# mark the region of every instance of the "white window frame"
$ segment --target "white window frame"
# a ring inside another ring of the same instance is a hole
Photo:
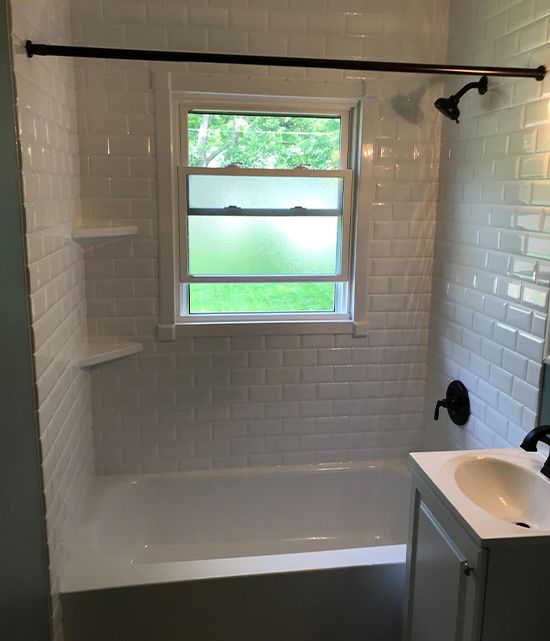
[[[235,314],[181,315],[181,282],[198,282],[180,271],[187,240],[185,227],[181,223],[180,213],[181,203],[186,203],[179,167],[183,158],[187,158],[186,133],[181,125],[188,120],[182,118],[182,111],[191,105],[193,109],[292,113],[314,115],[338,115],[341,119],[341,162],[346,168],[329,172],[340,171],[347,182],[351,180],[363,158],[360,141],[349,134],[361,119],[357,117],[358,98],[345,94],[342,99],[336,90],[331,98],[326,96],[326,82],[318,98],[315,88],[308,86],[306,92],[300,82],[295,84],[296,94],[291,93],[288,80],[281,96],[275,93],[282,86],[278,82],[268,83],[270,91],[263,87],[258,92],[258,83],[252,80],[235,84],[244,86],[241,90],[237,86],[234,94],[226,90],[211,91],[211,82],[207,83],[208,90],[185,87],[185,82],[174,82],[172,72],[158,71],[154,73],[159,223],[159,309],[160,321],[157,334],[159,340],[174,340],[177,336],[208,335],[317,333],[357,333],[357,313],[366,309],[365,295],[358,296],[353,285],[357,261],[358,225],[353,212],[357,196],[349,182],[344,192],[349,214],[343,218],[345,225],[342,235],[342,275],[314,279],[336,282],[336,311],[319,314],[309,312],[293,314],[274,313],[268,314]],[[314,176],[315,170],[281,170],[301,175]],[[253,282],[276,282],[276,278],[256,278]],[[235,282],[239,279],[230,277],[219,281]],[[292,279],[311,281],[310,277]]]
[[[252,103],[247,96],[241,100],[233,98],[231,102],[218,96],[198,96],[190,103],[185,97],[175,105],[179,112],[179,154],[178,171],[179,193],[179,212],[180,262],[180,313],[176,322],[212,322],[273,321],[344,320],[349,318],[347,287],[350,275],[350,255],[353,183],[353,170],[349,168],[349,130],[350,110],[342,110],[323,104],[321,112],[319,103],[305,104],[305,101],[285,100],[283,104],[275,105],[270,98],[260,97]],[[327,176],[342,178],[344,182],[343,189],[341,245],[341,272],[335,275],[311,277],[307,276],[242,276],[196,277],[188,273],[186,256],[188,251],[187,176],[192,175],[214,175],[282,176],[313,177]],[[331,116],[339,117],[341,123],[340,166],[337,170],[319,170],[293,169],[269,170],[245,168],[215,168],[189,167],[185,162],[188,156],[188,137],[186,126],[190,110],[208,111],[261,113]],[[335,310],[330,312],[272,313],[191,314],[188,309],[188,285],[195,283],[210,283],[215,282],[237,283],[314,282],[335,282]]]

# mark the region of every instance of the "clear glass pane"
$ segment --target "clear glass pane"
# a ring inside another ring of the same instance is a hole
[[[224,208],[231,206],[253,209],[290,209],[294,207],[303,207],[307,209],[317,209],[340,210],[341,196],[343,188],[343,179],[332,177],[249,176],[205,175],[188,175],[188,206],[192,209]]]
[[[233,164],[254,168],[291,168],[301,165],[305,165],[313,169],[336,169],[340,167],[340,153],[341,123],[339,117],[211,113],[199,112],[189,112],[188,117],[188,144],[189,150],[188,165],[199,167],[222,167]]]
[[[278,275],[336,275],[340,273],[340,218],[336,216],[189,216],[188,221],[189,271],[190,275],[259,275],[263,276]]]
[[[225,283],[221,284],[189,284],[189,308],[191,314],[198,314],[275,313],[314,312],[332,312],[335,308],[335,283]]]

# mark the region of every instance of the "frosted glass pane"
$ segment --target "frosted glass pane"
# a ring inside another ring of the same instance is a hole
[[[243,208],[276,209],[290,209],[297,206],[309,209],[340,209],[343,179],[330,177],[296,177],[196,175],[189,175],[188,180],[188,204],[191,209],[200,209],[221,208],[232,206]]]
[[[340,274],[340,255],[339,242],[340,218],[336,216],[190,216],[188,220],[189,270],[190,275],[334,275]]]
[[[220,314],[251,313],[331,312],[335,310],[335,283],[222,283],[220,284],[189,284],[189,309],[191,314],[216,313]]]

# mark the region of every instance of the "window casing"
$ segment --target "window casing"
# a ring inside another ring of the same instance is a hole
[[[177,154],[178,232],[179,258],[176,272],[179,280],[177,308],[179,323],[226,323],[245,322],[341,320],[349,319],[352,236],[353,173],[350,164],[350,141],[351,109],[308,101],[258,99],[253,101],[213,96],[178,101],[175,110],[179,129]],[[336,117],[340,120],[340,144],[339,167],[335,169],[310,169],[303,167],[279,169],[232,166],[226,167],[192,167],[189,161],[187,126],[188,114],[201,111],[209,113]],[[255,221],[278,220],[282,225],[292,225],[294,221],[301,221],[306,231],[309,221],[326,226],[336,223],[337,227],[335,269],[286,273],[276,269],[271,273],[235,272],[228,261],[229,268],[225,272],[201,268],[200,261],[193,261],[193,229],[208,221],[239,222],[249,225]],[[190,304],[192,288],[198,284],[210,286],[222,283],[244,284],[305,283],[334,283],[334,309],[329,311],[215,312],[203,313],[193,310]],[[224,201],[224,192],[240,192],[232,187],[248,183],[257,185],[250,193],[266,192],[267,179],[275,185],[274,207],[254,202],[235,207],[231,199]],[[313,188],[309,191],[332,192],[332,206],[315,207],[308,201],[309,206],[298,210],[291,199],[281,205],[283,187],[294,184],[295,193],[307,192],[307,184]]]

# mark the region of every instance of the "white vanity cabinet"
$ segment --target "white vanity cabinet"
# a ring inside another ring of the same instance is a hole
[[[549,589],[550,583],[550,536],[523,537],[484,539],[464,520],[463,516],[433,482],[414,458],[424,458],[427,454],[412,455],[413,469],[409,532],[407,554],[406,595],[402,641],[550,641]]]
[[[482,607],[486,554],[476,544],[429,487],[413,472],[411,515],[407,553],[407,582],[404,641],[472,641],[479,638],[479,613]]]

